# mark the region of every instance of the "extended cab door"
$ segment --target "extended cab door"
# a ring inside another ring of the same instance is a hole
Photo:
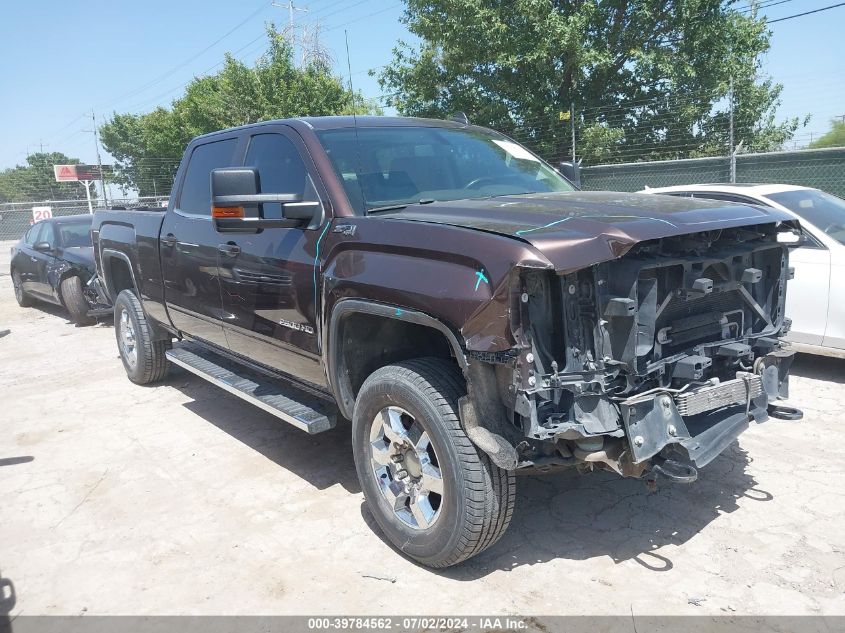
[[[316,310],[318,272],[317,263],[318,244],[330,221],[327,217],[319,227],[271,228],[252,233],[220,233],[219,269],[226,333],[231,351],[311,383],[325,386],[325,378],[319,363]],[[298,135],[285,126],[272,127],[250,136],[243,165],[258,168],[262,193],[300,193],[306,201],[326,200],[314,167]],[[282,218],[281,205],[264,203],[264,218]]]
[[[160,250],[165,302],[171,322],[182,333],[225,348],[227,344],[222,325],[222,311],[217,263],[218,247],[220,239],[211,218],[210,176],[212,169],[233,166],[239,138],[233,136],[214,140],[196,145],[186,158],[187,163],[175,203],[167,212],[160,234]]]

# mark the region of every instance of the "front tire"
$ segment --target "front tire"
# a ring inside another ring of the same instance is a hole
[[[152,331],[140,302],[133,291],[127,289],[120,292],[114,305],[114,326],[120,356],[129,379],[134,383],[143,385],[164,379],[169,371],[170,364],[166,357],[166,352],[171,346],[170,341],[160,340],[153,340]]]
[[[11,274],[14,291],[17,302],[20,307],[30,307],[33,303],[32,299],[23,288],[22,280],[20,274],[17,270],[12,270]]]
[[[60,288],[61,290],[61,297],[64,304],[71,316],[71,320],[78,326],[92,325],[96,322],[95,318],[88,316],[89,304],[84,294],[82,280],[77,276],[72,276],[62,280]]]
[[[368,377],[359,391],[353,417],[353,449],[358,477],[368,505],[377,523],[393,545],[426,566],[442,568],[462,562],[491,546],[504,534],[512,517],[515,501],[514,473],[497,468],[469,439],[461,426],[458,414],[458,399],[466,393],[463,378],[454,363],[438,358],[422,358],[383,367]]]

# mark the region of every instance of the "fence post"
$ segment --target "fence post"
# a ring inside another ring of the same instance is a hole
[[[734,99],[733,80],[731,75],[730,79],[729,90],[729,118],[730,122],[729,131],[730,172],[730,183],[735,185],[736,179],[736,152],[734,138]]]

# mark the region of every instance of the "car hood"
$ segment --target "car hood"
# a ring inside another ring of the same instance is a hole
[[[558,271],[567,272],[620,257],[639,242],[678,235],[742,226],[795,220],[791,215],[775,209],[716,201],[632,193],[574,191],[570,192],[530,194],[440,202],[412,206],[384,217],[399,221],[430,222],[484,231],[519,239],[529,243],[541,252]]]
[[[93,272],[95,268],[93,246],[85,247],[67,247],[62,250],[61,260],[62,259],[72,264],[82,266]]]

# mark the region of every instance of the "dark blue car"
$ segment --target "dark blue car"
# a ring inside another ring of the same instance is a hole
[[[17,301],[23,307],[29,307],[35,299],[63,306],[67,309],[76,325],[86,325],[94,323],[99,312],[110,313],[98,291],[90,230],[93,216],[87,214],[61,217],[41,221],[33,224],[20,241],[12,247],[10,272]]]

